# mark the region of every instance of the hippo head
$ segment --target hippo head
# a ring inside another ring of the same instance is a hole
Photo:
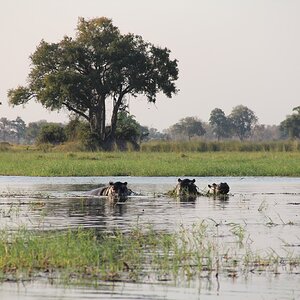
[[[224,195],[229,193],[230,188],[229,187],[227,183],[225,182],[223,183],[222,181],[218,186],[219,193]]]
[[[213,194],[217,194],[218,191],[217,190],[218,185],[215,183],[214,182],[211,186],[209,183],[208,187],[209,189],[209,193]]]
[[[227,183],[226,182],[222,182],[219,184],[213,183],[212,185],[208,185],[209,189],[209,193],[216,195],[224,195],[228,194],[228,193],[230,189]]]
[[[178,182],[176,189],[176,192],[178,196],[195,196],[198,194],[197,187],[195,184],[195,179],[180,179],[179,177]]]
[[[115,182],[109,182],[109,195],[112,196],[120,201],[125,201],[127,198],[129,194],[129,191],[127,187],[127,182],[122,182],[119,181]]]

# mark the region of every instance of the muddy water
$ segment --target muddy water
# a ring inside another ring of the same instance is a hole
[[[204,220],[211,225],[218,225],[218,233],[224,244],[231,245],[239,251],[236,241],[232,236],[232,230],[237,225],[241,226],[245,232],[245,240],[252,250],[261,253],[275,253],[285,257],[292,255],[299,258],[300,251],[300,178],[271,178],[267,177],[223,178],[195,177],[198,188],[205,190],[208,183],[226,181],[231,189],[229,198],[225,201],[206,197],[199,197],[193,202],[181,202],[164,194],[173,188],[178,180],[174,177],[90,177],[46,178],[24,177],[0,177],[0,228],[16,229],[23,225],[31,229],[54,229],[77,228],[78,226],[96,228],[100,230],[111,231],[117,228],[126,231],[138,224],[152,224],[155,229],[173,232],[181,226],[189,227]],[[216,296],[220,296],[224,299],[296,299],[300,297],[300,273],[299,266],[293,269],[281,267],[275,272],[256,272],[236,277],[226,275],[204,278],[175,286],[172,282],[151,282],[137,284],[127,283],[104,284],[95,288],[64,288],[40,282],[18,284],[12,283],[1,283],[0,288],[0,299],[94,299],[98,298],[127,299],[183,299],[188,297],[192,299],[211,299]],[[102,197],[88,197],[85,192],[106,184],[111,180],[127,181],[130,188],[141,195],[130,197],[124,204],[111,205]]]

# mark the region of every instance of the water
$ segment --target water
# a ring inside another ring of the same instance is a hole
[[[300,256],[300,178],[248,177],[239,178],[235,177],[221,178],[195,177],[199,189],[205,189],[208,183],[226,181],[231,189],[229,198],[225,201],[206,197],[199,197],[193,202],[181,202],[164,195],[176,185],[177,177],[68,177],[51,178],[21,177],[0,177],[0,228],[18,229],[22,224],[31,229],[45,228],[51,230],[82,227],[111,231],[117,228],[125,232],[138,224],[152,224],[156,230],[173,232],[181,226],[189,227],[204,220],[211,225],[218,225],[218,233],[224,244],[239,250],[230,232],[237,224],[245,229],[245,239],[253,251],[260,253],[275,253],[285,257],[289,255]],[[281,265],[276,272],[257,271],[237,277],[222,274],[217,278],[213,276],[198,279],[191,282],[175,285],[171,282],[123,283],[104,283],[95,288],[69,287],[55,286],[43,281],[16,283],[5,282],[0,285],[0,299],[79,299],[111,298],[116,299],[181,299],[185,298],[198,299],[211,299],[217,296],[227,299],[295,299],[300,298],[300,268],[288,269]],[[112,180],[127,181],[130,188],[142,196],[131,196],[125,203],[112,206],[102,197],[87,197],[86,191],[105,185]]]

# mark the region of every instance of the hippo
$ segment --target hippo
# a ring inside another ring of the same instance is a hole
[[[195,198],[198,194],[199,196],[198,188],[195,184],[195,179],[184,179],[178,178],[178,182],[174,190],[173,189],[173,194],[176,196],[187,198]]]
[[[227,183],[226,182],[222,182],[219,184],[213,183],[211,186],[210,184],[208,185],[209,189],[208,194],[217,195],[224,195],[228,194],[230,189]]]
[[[114,182],[110,181],[108,186],[103,187],[92,190],[87,193],[88,195],[99,196],[107,196],[111,199],[117,200],[121,202],[125,202],[126,201],[128,196],[132,194],[132,190],[127,188],[127,182],[122,182],[118,181]]]

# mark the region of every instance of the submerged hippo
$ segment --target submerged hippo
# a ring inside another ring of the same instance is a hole
[[[99,188],[92,190],[87,193],[88,195],[99,196],[107,196],[111,199],[114,199],[120,201],[126,201],[127,197],[132,194],[132,190],[127,188],[127,182],[122,182],[119,181],[115,182],[109,182],[109,185],[105,187]]]
[[[230,189],[228,184],[226,182],[222,182],[219,184],[213,183],[212,185],[208,185],[209,189],[208,194],[217,195],[224,195],[228,194]]]
[[[180,178],[179,177],[178,182],[173,192],[174,195],[176,196],[188,198],[195,198],[198,194],[199,196],[198,188],[195,184],[195,179],[182,179]]]

